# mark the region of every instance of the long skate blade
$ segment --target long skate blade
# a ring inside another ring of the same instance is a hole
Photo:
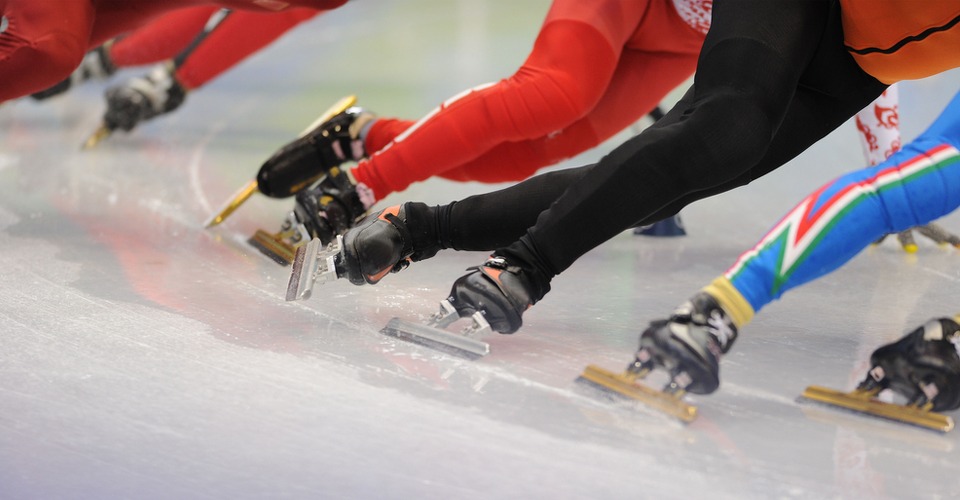
[[[349,108],[355,104],[357,100],[356,95],[349,95],[342,98],[335,103],[323,113],[298,135],[298,139],[304,136],[319,125],[329,120],[333,117]]]
[[[477,359],[486,355],[490,352],[489,344],[463,335],[418,323],[409,322],[394,316],[380,332],[384,334],[415,343],[441,351],[471,359]]]
[[[317,255],[320,248],[320,240],[315,238],[306,244],[297,248],[292,263],[291,275],[287,286],[286,297],[286,301],[293,301],[299,299],[306,298],[312,290],[313,276],[316,270],[317,264]]]
[[[278,236],[267,232],[263,230],[258,229],[253,236],[248,239],[248,243],[256,248],[262,253],[279,264],[285,266],[289,265],[294,261],[296,249],[284,241]]]
[[[945,433],[950,431],[954,426],[953,419],[949,416],[918,408],[882,402],[866,394],[862,394],[855,392],[844,392],[820,386],[809,386],[802,392],[802,397],[820,403],[890,420],[909,424]]]
[[[243,186],[229,199],[223,204],[221,210],[206,220],[203,227],[208,228],[220,224],[230,215],[243,203],[249,199],[258,189],[258,184],[255,179],[250,181]]]
[[[88,150],[94,147],[112,134],[112,130],[105,124],[102,124],[81,146],[81,150]]]
[[[588,365],[577,380],[581,382],[586,382],[596,387],[615,394],[639,401],[655,409],[686,422],[692,422],[696,417],[698,412],[697,408],[685,402],[679,397],[649,387],[638,383],[621,374],[615,373],[595,365]]]

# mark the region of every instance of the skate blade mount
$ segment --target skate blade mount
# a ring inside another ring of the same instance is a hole
[[[296,250],[311,238],[305,226],[296,222],[296,215],[290,211],[279,232],[271,233],[258,229],[253,236],[248,239],[248,243],[256,248],[262,253],[282,266],[290,265],[294,260]]]
[[[299,246],[293,259],[291,272],[286,293],[286,300],[290,301],[307,299],[311,296],[314,285],[318,282],[322,285],[328,281],[336,280],[338,277],[336,269],[336,258],[340,253],[343,246],[342,236],[338,235],[325,249],[321,249],[322,245],[318,238],[314,238],[304,245]]]
[[[209,228],[221,223],[255,193],[259,189],[256,177],[242,187],[229,199],[224,203],[220,211],[209,218],[205,223],[205,228]],[[355,104],[357,99],[355,95],[351,95],[342,98],[327,110],[302,132],[297,136],[301,138],[320,124],[330,120],[333,117],[349,108]]]
[[[819,386],[809,386],[802,392],[802,397],[820,403],[890,420],[909,424],[928,429],[946,433],[953,429],[954,423],[951,417],[913,406],[907,406],[883,402],[875,399],[871,393],[864,391],[845,392]]]
[[[443,329],[459,319],[459,313],[447,299],[440,302],[440,311],[432,316],[426,324],[417,323],[406,321],[396,317],[392,318],[380,333],[403,340],[419,344],[440,351],[470,359],[478,359],[488,354],[490,350],[489,344],[471,337],[477,335],[482,335],[492,332],[491,327],[480,312],[474,313],[470,318],[471,324],[458,333]]]
[[[650,407],[688,423],[696,419],[698,412],[697,407],[684,402],[681,396],[654,389],[639,383],[627,375],[615,373],[595,365],[588,365],[577,380],[579,382],[586,382],[593,386],[610,393],[639,401]]]
[[[248,243],[256,248],[262,253],[279,264],[285,266],[290,265],[294,260],[297,247],[292,246],[285,241],[280,234],[272,234],[262,230],[258,229],[253,236],[248,239]]]

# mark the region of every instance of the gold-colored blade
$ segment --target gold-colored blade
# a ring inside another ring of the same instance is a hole
[[[248,199],[257,191],[258,187],[256,179],[250,181],[242,187],[224,204],[222,209],[216,214],[208,219],[204,225],[206,229],[221,223],[243,203]]]
[[[281,236],[269,233],[263,230],[258,229],[248,242],[277,263],[285,266],[290,264],[294,261],[297,248],[287,243]]]
[[[579,378],[600,387],[626,397],[637,400],[653,408],[677,418],[685,422],[691,422],[697,417],[697,408],[683,401],[680,397],[639,384],[626,375],[615,373],[594,365],[588,365]]]
[[[809,386],[802,392],[802,397],[821,403],[891,420],[906,423],[941,432],[948,432],[955,426],[952,417],[916,407],[887,403],[874,399],[870,393],[859,391],[845,392],[819,386]]]
[[[106,124],[103,124],[82,144],[81,149],[83,150],[87,150],[92,148],[111,135],[112,131]]]
[[[329,120],[338,114],[344,111],[352,106],[356,103],[357,99],[356,95],[349,95],[342,98],[335,103],[299,134],[298,137],[302,137],[319,125]]]

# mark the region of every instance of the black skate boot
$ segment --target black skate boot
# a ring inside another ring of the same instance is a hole
[[[295,140],[287,144],[271,156],[262,166],[257,176],[258,188],[265,195],[279,198],[291,196],[334,168],[351,161],[356,162],[368,156],[359,133],[365,126],[375,119],[374,115],[359,107],[353,106],[338,112],[328,119],[324,115]]]
[[[355,285],[375,284],[388,274],[402,271],[412,262],[431,257],[440,250],[439,244],[431,240],[421,228],[415,226],[416,234],[412,233],[409,225],[422,226],[420,215],[411,218],[411,209],[423,215],[426,205],[407,203],[387,208],[366,217],[344,235],[322,249],[319,240],[313,240],[297,250],[287,291],[287,301],[308,298],[314,286],[334,279],[345,278]]]
[[[210,217],[205,224],[207,228],[220,224],[256,192],[272,197],[279,198],[292,196],[317,182],[328,173],[326,169],[317,167],[316,162],[310,159],[314,157],[312,145],[305,144],[310,147],[301,148],[305,155],[301,157],[291,153],[292,159],[287,162],[281,154],[283,150],[277,153],[261,167],[256,178],[241,187],[222,207],[220,211]],[[346,112],[356,101],[356,97],[351,95],[341,99],[328,109],[317,119],[317,123],[325,123],[337,116]],[[266,245],[279,249],[286,232],[295,227],[295,223],[291,222],[289,227],[284,228],[280,233],[272,235],[260,229],[252,239],[262,239]],[[315,128],[312,124],[301,136],[306,134]],[[292,256],[288,259],[277,259],[282,263],[289,263]]]
[[[107,108],[103,119],[104,125],[112,131],[118,130],[130,131],[141,123],[177,109],[186,99],[187,91],[176,78],[171,64],[158,65],[145,76],[134,78],[120,85],[109,88],[105,93]]]
[[[105,95],[107,106],[101,126],[83,143],[82,149],[91,149],[118,130],[129,132],[141,123],[170,112],[180,107],[186,99],[187,89],[175,78],[173,64],[163,64],[157,66],[145,76],[134,78],[122,84],[107,89]]]
[[[878,348],[871,356],[872,367],[865,378],[854,391],[847,392],[815,385],[806,387],[801,397],[820,403],[942,432],[948,432],[955,426],[952,417],[935,412],[960,408],[960,357],[957,352],[960,341],[960,327],[954,319],[942,318],[932,320],[895,342]],[[903,398],[906,404],[884,402],[876,397],[886,389]]]
[[[737,337],[737,327],[712,295],[701,291],[687,302],[677,308],[668,320],[653,321],[640,337],[640,345],[634,362],[627,367],[627,372],[641,378],[655,367],[661,367],[670,373],[671,381],[663,391],[670,393],[680,394],[687,392],[698,394],[710,394],[719,387],[719,361],[722,355],[728,351]]]
[[[493,330],[503,334],[515,333],[522,326],[522,314],[547,292],[536,293],[527,271],[517,266],[510,265],[504,257],[493,255],[481,266],[473,268],[473,272],[463,276],[454,283],[447,300],[457,311],[461,318],[480,312]]]
[[[432,315],[425,324],[409,322],[397,317],[392,318],[380,333],[472,359],[486,355],[490,349],[489,345],[478,338],[492,331],[506,334],[516,332],[521,326],[523,312],[543,296],[549,288],[548,284],[538,286],[533,274],[520,267],[509,264],[504,257],[494,255],[483,264],[455,282],[448,297],[440,302],[439,311]],[[446,330],[461,318],[469,318],[470,323],[458,333]],[[414,253],[412,259],[416,261],[418,254]]]
[[[406,203],[402,205],[390,207],[367,217],[346,233],[343,239],[344,243],[342,265],[338,272],[339,277],[344,277],[354,284],[375,284],[387,274],[398,272],[406,268],[410,263],[432,257],[441,249],[438,243],[424,239],[425,231],[419,228],[413,228],[417,233],[411,231],[411,210],[426,206],[421,204]]]
[[[907,399],[907,405],[936,411],[953,410],[960,407],[960,357],[957,350],[960,345],[960,326],[953,319],[942,318],[932,320],[895,342],[878,348],[871,356],[872,369],[857,389],[874,393],[887,388]]]
[[[324,179],[316,185],[297,194],[294,212],[297,222],[302,224],[311,238],[318,238],[325,245],[331,242],[336,235],[343,235],[366,215],[367,205],[360,199],[367,187],[355,183],[349,171],[334,167]]]
[[[353,180],[348,171],[334,167],[326,177],[316,185],[297,194],[294,208],[287,216],[282,224],[279,232],[272,234],[260,229],[247,241],[266,255],[281,264],[286,265],[293,262],[297,248],[313,239],[318,239],[318,245],[324,247],[334,242],[338,235],[342,235],[362,219],[366,212],[368,205],[362,199],[372,200],[372,196],[364,185],[359,185]]]

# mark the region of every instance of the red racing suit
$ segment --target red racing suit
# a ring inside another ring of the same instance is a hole
[[[0,76],[0,102],[19,97],[48,88],[65,79],[79,64],[87,51],[120,34],[129,32],[141,27],[165,13],[183,8],[207,5],[263,12],[281,12],[298,6],[315,10],[329,10],[344,4],[347,0],[95,0],[0,0]]]

